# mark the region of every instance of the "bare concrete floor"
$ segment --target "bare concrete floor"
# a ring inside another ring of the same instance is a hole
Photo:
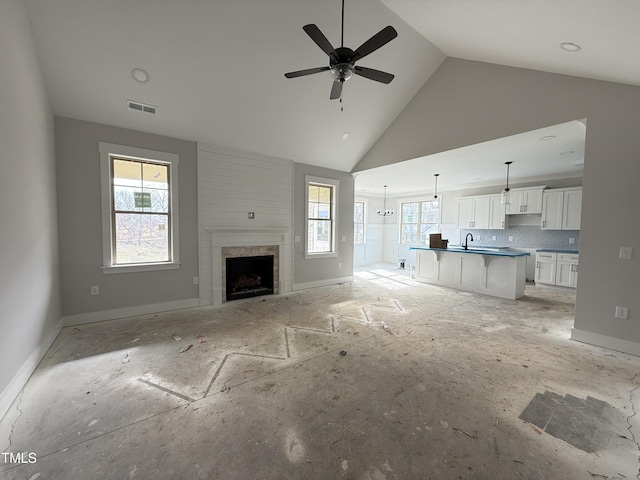
[[[24,463],[13,463],[7,454],[0,458],[0,479],[374,479],[639,479],[640,432],[636,413],[640,383],[640,358],[570,341],[575,295],[528,285],[523,299],[509,301],[415,283],[405,273],[378,265],[357,272],[355,283],[228,303],[220,307],[204,307],[64,329],[0,425],[0,447],[3,453],[23,454]],[[380,328],[384,320],[391,332]]]

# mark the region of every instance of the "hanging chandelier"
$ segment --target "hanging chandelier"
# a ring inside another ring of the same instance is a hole
[[[390,216],[394,215],[394,210],[392,209],[388,209],[386,205],[386,199],[387,185],[384,185],[384,192],[383,209],[378,209],[376,213],[379,215],[384,216]]]

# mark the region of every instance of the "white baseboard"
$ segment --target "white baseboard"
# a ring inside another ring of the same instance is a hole
[[[581,342],[637,356],[640,356],[640,343],[633,342],[626,340],[586,331],[572,328],[571,333],[571,339]]]
[[[14,402],[44,356],[58,336],[63,327],[63,321],[61,318],[49,335],[41,345],[34,350],[4,390],[0,395],[0,420],[8,412]]]
[[[344,283],[353,282],[354,278],[353,276],[344,277],[322,280],[297,284],[293,284],[292,291],[304,290],[307,289],[338,284]]]
[[[136,306],[72,315],[63,317],[64,326],[72,326],[130,317],[134,316],[158,313],[174,310],[201,306],[199,298],[192,299],[180,300],[153,304]]]

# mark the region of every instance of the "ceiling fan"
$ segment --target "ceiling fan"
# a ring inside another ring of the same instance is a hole
[[[344,47],[344,0],[342,0],[342,7],[341,47],[335,49],[325,36],[315,24],[304,25],[303,29],[309,36],[329,57],[329,66],[319,67],[285,73],[285,78],[294,78],[322,72],[328,71],[333,79],[333,83],[329,99],[341,99],[343,84],[355,74],[382,83],[388,84],[393,80],[394,75],[382,71],[354,65],[357,61],[375,51],[397,37],[397,31],[391,26],[385,27],[355,50]]]

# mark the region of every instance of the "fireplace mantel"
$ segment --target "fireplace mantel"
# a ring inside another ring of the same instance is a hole
[[[204,226],[204,229],[210,232],[212,236],[212,246],[233,246],[243,244],[247,244],[258,245],[254,242],[259,238],[263,240],[265,245],[274,243],[280,244],[285,242],[285,235],[289,232],[289,228],[276,226],[272,227],[260,226],[256,227],[250,226]]]

